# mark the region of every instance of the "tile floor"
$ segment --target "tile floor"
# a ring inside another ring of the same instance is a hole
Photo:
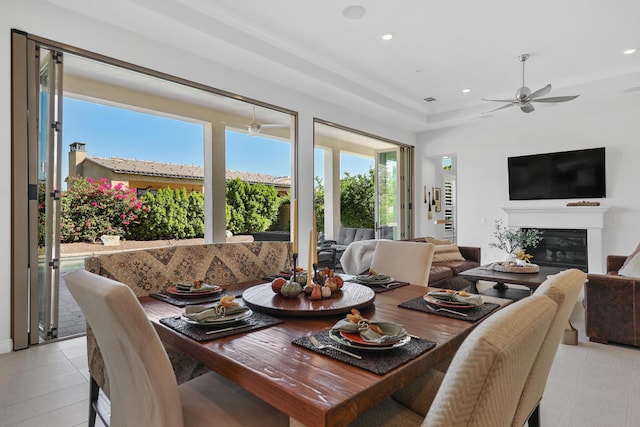
[[[572,322],[579,331],[579,346],[560,345],[549,379],[541,407],[541,422],[544,427],[640,427],[640,349],[624,346],[589,343],[584,335],[584,320],[582,310],[578,307],[572,316]],[[0,355],[0,426],[36,426],[65,427],[86,425],[88,416],[88,375],[84,337],[35,346],[23,351]],[[101,406],[108,412],[108,402],[102,397]],[[102,426],[98,419],[97,425]]]

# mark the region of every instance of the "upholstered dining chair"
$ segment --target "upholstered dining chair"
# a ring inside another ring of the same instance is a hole
[[[535,291],[533,295],[545,295],[557,303],[558,309],[548,331],[526,382],[517,408],[512,427],[521,427],[528,422],[528,427],[539,427],[539,405],[543,395],[549,373],[563,333],[568,323],[570,315],[575,305],[581,290],[586,280],[587,274],[577,269],[569,269],[547,278]]]
[[[65,280],[69,290],[84,312],[93,331],[102,354],[110,381],[111,418],[110,426],[199,426],[212,425],[237,426],[256,425],[287,426],[290,422],[288,416],[215,373],[209,373],[178,386],[171,364],[158,336],[131,289],[122,283],[82,270],[67,273]]]
[[[456,353],[430,405],[416,402],[415,406],[428,406],[426,416],[411,409],[414,405],[407,406],[392,397],[382,403],[361,415],[351,426],[388,426],[469,427],[486,427],[509,426],[513,420],[520,397],[532,366],[557,310],[557,304],[550,298],[544,295],[535,295],[510,305],[489,317],[474,329],[464,341]],[[422,399],[423,395],[415,398]]]
[[[430,243],[403,241],[379,240],[375,248],[371,264],[371,269],[381,274],[389,275],[394,279],[400,281],[408,282],[415,285],[428,286],[429,275],[434,253],[435,246]]]

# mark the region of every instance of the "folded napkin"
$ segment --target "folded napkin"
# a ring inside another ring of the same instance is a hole
[[[356,280],[363,282],[375,283],[378,282],[386,282],[392,279],[391,278],[391,277],[387,275],[381,274],[372,274],[370,275],[362,275],[356,276]]]
[[[249,308],[245,306],[235,305],[226,307],[219,305],[220,304],[210,307],[203,305],[193,305],[185,307],[185,311],[184,316],[188,319],[202,323],[218,319],[222,317],[247,311]]]
[[[182,282],[175,285],[175,286],[178,291],[185,292],[191,292],[195,293],[202,292],[207,292],[212,291],[218,289],[218,287],[213,285],[202,283],[200,285],[196,285],[192,283],[188,282]]]
[[[399,340],[407,335],[405,328],[400,324],[389,322],[370,322],[365,319],[361,320],[357,323],[354,323],[347,319],[342,319],[335,324],[331,330],[349,333],[359,333],[360,337],[365,341],[373,343],[381,343],[394,342]],[[382,334],[375,332],[369,325],[376,325],[382,332]]]
[[[439,290],[437,291],[432,291],[428,292],[428,295],[434,298],[445,301],[449,301],[463,303],[478,306],[483,304],[482,296],[467,293],[461,294],[460,292],[454,291]]]

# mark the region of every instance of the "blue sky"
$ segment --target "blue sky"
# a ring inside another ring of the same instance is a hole
[[[84,142],[89,156],[107,158],[116,157],[203,166],[203,133],[201,125],[69,98],[64,98],[63,113],[63,180],[68,174],[67,162],[69,145],[74,142]],[[227,140],[231,142],[227,144],[227,168],[231,170],[265,173],[278,176],[290,176],[290,147],[288,143],[235,132],[227,132]],[[355,156],[342,155],[341,176],[346,169],[353,175],[367,172],[373,165],[373,160]],[[322,155],[316,149],[315,160],[315,171],[322,171],[323,163]]]

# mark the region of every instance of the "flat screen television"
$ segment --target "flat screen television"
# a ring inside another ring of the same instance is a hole
[[[509,200],[567,199],[606,198],[605,147],[598,148],[512,157],[508,157]]]

